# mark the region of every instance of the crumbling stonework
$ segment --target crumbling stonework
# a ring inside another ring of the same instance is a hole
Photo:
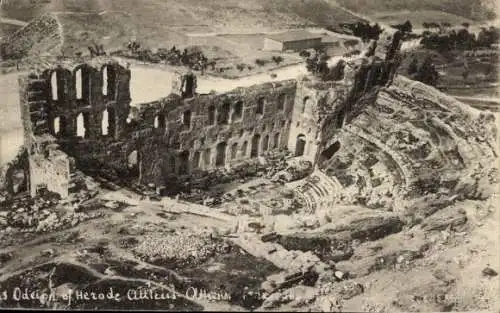
[[[301,157],[316,164],[320,155],[325,151],[331,154],[331,139],[335,137],[335,130],[340,128],[375,96],[379,87],[387,84],[393,69],[378,57],[348,70],[343,80],[332,82],[301,80],[290,80],[261,84],[246,88],[238,88],[226,93],[196,94],[196,78],[192,73],[183,77],[181,86],[168,96],[153,102],[130,107],[130,70],[109,58],[97,58],[86,64],[63,64],[46,70],[41,74],[33,74],[20,78],[21,102],[25,145],[30,152],[30,171],[32,177],[30,186],[32,194],[40,184],[64,196],[68,194],[72,169],[76,167],[89,174],[120,179],[128,183],[165,185],[173,181],[188,181],[207,172],[242,167],[273,151],[289,150],[297,157]]]

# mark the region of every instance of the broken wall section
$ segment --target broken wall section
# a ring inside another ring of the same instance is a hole
[[[30,188],[30,193],[32,197],[36,196],[37,190],[41,187],[45,187],[50,191],[57,193],[63,197],[69,196],[69,190],[72,174],[75,170],[74,165],[74,160],[59,149],[55,139],[51,135],[37,137],[34,150],[30,152],[29,160],[30,178],[29,182]]]
[[[295,156],[300,156],[309,161],[315,164],[317,159],[318,151],[322,136],[322,126],[325,119],[332,116],[338,115],[339,107],[346,101],[349,89],[352,87],[348,81],[334,81],[330,82],[302,80],[298,83],[293,114],[288,143],[288,146]],[[332,124],[328,126],[335,129],[335,124]],[[341,127],[343,120],[343,116],[339,126]]]
[[[68,189],[71,185],[66,167],[71,162],[64,159],[68,157],[51,145],[56,144],[64,151],[77,158],[93,154],[93,143],[116,141],[121,139],[127,131],[128,126],[126,120],[129,113],[130,94],[129,89],[130,71],[113,60],[106,58],[99,59],[83,64],[65,62],[56,67],[49,68],[40,73],[33,73],[19,78],[21,114],[23,122],[24,138],[24,146],[28,149],[30,157],[30,175],[33,182],[30,186],[32,194],[36,192],[36,187],[41,184],[48,183],[47,188],[67,197]],[[49,149],[39,147],[41,142],[46,146],[46,141],[51,142]],[[87,147],[87,149],[73,149],[79,146]]]

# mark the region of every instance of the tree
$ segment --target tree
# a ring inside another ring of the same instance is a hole
[[[272,59],[278,66],[283,60],[284,62],[284,58],[281,56],[274,56],[273,55]]]
[[[407,71],[410,76],[411,77],[418,72],[418,61],[415,57],[409,65],[408,70],[409,71]]]
[[[265,60],[261,59],[256,59],[255,62],[258,66],[264,66],[267,62]]]
[[[425,22],[423,22],[422,25],[424,29],[428,29],[429,27],[429,23]]]
[[[397,29],[405,33],[411,33],[412,31],[412,25],[410,21],[408,19],[406,22],[402,24],[392,25],[392,27]]]
[[[340,80],[344,78],[344,75],[346,63],[345,61],[341,59],[341,60],[338,61],[337,64],[330,69],[328,75],[324,79],[336,81]]]
[[[470,27],[470,23],[466,22],[462,23],[462,26],[466,28],[469,28]]]
[[[301,50],[299,54],[299,56],[304,57],[302,58],[307,58],[311,56],[311,53],[309,51],[305,50]]]
[[[246,66],[244,65],[246,64],[241,63],[239,64],[237,64],[236,68],[237,66],[237,68],[240,72],[244,70]]]
[[[427,57],[424,61],[415,77],[415,79],[419,81],[429,85],[434,86],[436,85],[439,78],[439,74],[436,69],[432,61],[431,57]]]

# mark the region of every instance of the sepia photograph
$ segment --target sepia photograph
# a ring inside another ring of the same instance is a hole
[[[500,3],[495,0],[0,0],[0,308],[8,310],[125,310],[241,312],[345,312],[387,313],[422,312],[500,312],[500,253],[499,148],[500,92],[499,83]]]

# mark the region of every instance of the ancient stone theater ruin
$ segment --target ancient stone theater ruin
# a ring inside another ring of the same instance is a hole
[[[197,180],[209,173],[216,176],[228,171],[244,170],[264,156],[277,152],[289,151],[295,156],[309,161],[315,166],[328,159],[341,147],[335,139],[335,131],[340,129],[364,106],[374,101],[379,88],[391,81],[396,65],[393,59],[399,45],[392,43],[382,56],[368,58],[353,68],[346,68],[344,77],[336,81],[302,79],[270,82],[246,88],[238,88],[226,93],[196,94],[196,77],[191,73],[185,75],[170,95],[156,101],[131,107],[130,86],[131,71],[110,58],[96,58],[85,64],[66,63],[20,78],[21,108],[24,125],[24,142],[29,151],[30,177],[29,186],[33,196],[41,185],[65,197],[81,183],[80,170],[88,175],[114,175],[129,183],[170,187],[172,183],[196,185]]]

